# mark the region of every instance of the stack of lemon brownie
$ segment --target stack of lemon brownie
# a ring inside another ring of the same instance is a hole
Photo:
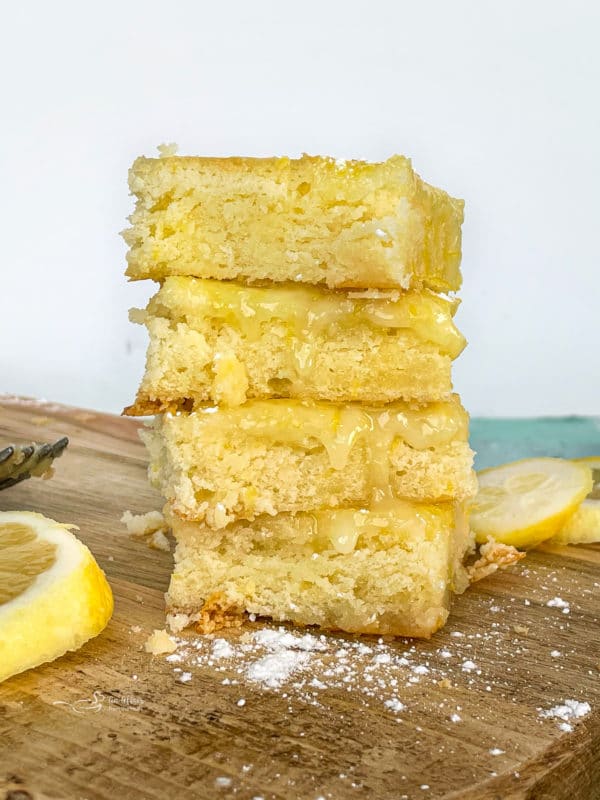
[[[458,302],[446,295],[459,289],[463,203],[421,181],[404,156],[374,163],[305,156],[299,159],[203,158],[170,156],[137,159],[130,172],[130,187],[137,200],[127,233],[129,278],[155,280],[161,285],[145,310],[131,312],[134,321],[146,324],[150,337],[145,373],[130,415],[157,415],[143,436],[150,454],[149,479],[165,494],[167,515],[177,541],[174,572],[167,596],[169,619],[174,630],[194,622],[202,633],[240,622],[245,613],[351,632],[428,636],[446,622],[451,594],[466,587],[463,561],[471,546],[467,511],[475,486],[466,413],[451,386],[451,365],[466,343],[452,320]]]

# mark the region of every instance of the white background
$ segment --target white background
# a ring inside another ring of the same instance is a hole
[[[455,384],[474,415],[600,414],[600,265],[599,261],[600,215],[600,5],[595,2],[490,2],[278,1],[218,2],[22,2],[2,3],[0,62],[1,378],[0,389],[116,412],[132,400],[144,365],[145,331],[127,322],[127,307],[145,302],[153,285],[125,283],[125,247],[118,235],[132,206],[126,183],[127,168],[137,154],[152,155],[160,142],[177,142],[183,154],[229,155],[315,154],[382,159],[397,151],[410,156],[422,177],[466,200],[463,304],[457,320],[471,343],[455,368]]]

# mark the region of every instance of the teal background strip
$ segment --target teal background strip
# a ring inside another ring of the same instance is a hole
[[[539,456],[551,456],[573,458],[588,456],[600,456],[600,417],[572,417],[554,418],[472,418],[470,425],[470,440],[472,448],[476,451],[475,466],[478,470],[484,468],[523,458]]]

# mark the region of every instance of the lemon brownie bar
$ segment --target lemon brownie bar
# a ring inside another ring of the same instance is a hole
[[[310,286],[288,285],[250,288],[236,283],[183,277],[167,278],[145,310],[132,310],[131,319],[146,324],[150,337],[145,373],[134,405],[125,410],[129,415],[157,413],[166,410],[192,410],[195,406],[208,403],[241,404],[248,398],[292,397],[351,402],[384,403],[400,399],[424,402],[447,398],[451,391],[451,363],[465,347],[465,341],[452,320],[458,303],[427,291],[421,293],[377,290],[335,291]]]
[[[131,167],[129,185],[137,203],[124,236],[129,246],[127,275],[132,279],[152,278],[160,281],[171,274],[251,281],[293,281],[337,287],[386,288],[431,288],[437,291],[457,290],[460,285],[461,228],[464,203],[423,182],[413,171],[410,160],[396,155],[382,164],[305,156],[298,158],[208,158],[171,156],[155,159],[139,157]]]
[[[449,401],[418,407],[401,402],[384,406],[338,405],[321,402],[290,400],[255,400],[234,408],[208,407],[191,413],[161,414],[142,435],[150,454],[149,478],[167,500],[171,511],[183,518],[207,522],[209,526],[219,528],[237,519],[252,519],[259,515],[355,506],[364,508],[383,498],[405,498],[413,500],[443,501],[468,498],[474,493],[475,479],[472,470],[472,453],[467,442],[468,416],[455,396]]]
[[[175,566],[167,596],[168,619],[175,631],[194,622],[202,633],[241,623],[245,612],[280,620],[353,632],[428,637],[442,626],[447,619],[452,592],[462,592],[468,584],[462,561],[473,547],[464,507],[450,504],[424,505],[395,501],[390,507],[372,511],[349,509],[292,515],[262,516],[251,522],[239,521],[219,530],[174,518],[170,521],[177,540]]]

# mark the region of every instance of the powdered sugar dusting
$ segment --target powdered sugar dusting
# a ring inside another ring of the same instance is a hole
[[[349,797],[364,779],[366,768],[360,758],[361,742],[355,741],[356,727],[362,725],[376,748],[394,751],[394,771],[385,786],[399,800],[441,795],[447,764],[456,769],[464,755],[464,742],[473,748],[472,779],[484,781],[500,773],[518,782],[524,753],[510,731],[521,728],[533,744],[525,756],[540,756],[560,737],[576,736],[575,729],[585,727],[596,711],[600,682],[600,643],[591,630],[598,622],[597,602],[600,586],[586,576],[563,583],[550,555],[533,556],[500,594],[483,585],[458,599],[450,625],[428,640],[368,636],[362,637],[274,623],[251,617],[243,627],[200,636],[189,629],[175,635],[176,649],[152,667],[170,674],[177,692],[185,701],[200,698],[213,697],[209,715],[214,726],[248,725],[261,715],[287,733],[286,760],[316,776],[314,752],[302,749],[315,730],[331,724],[357,748],[341,753],[336,746],[321,751],[332,777],[331,787],[323,785],[318,779],[303,786],[303,797]],[[234,784],[221,792],[260,797],[259,786],[244,786],[243,765],[216,760],[213,777],[232,775]],[[289,779],[270,774],[274,782],[263,795],[294,796],[300,792],[295,771]],[[265,752],[255,762],[265,773],[275,767]],[[182,686],[183,670],[192,674],[192,680]],[[434,760],[426,763],[420,755],[433,752]],[[505,717],[509,724],[497,725]]]
[[[278,688],[289,679],[291,675],[300,670],[308,664],[309,658],[307,653],[290,651],[282,649],[264,657],[249,665],[245,672],[247,679],[254,682],[260,683],[269,688]]]
[[[212,654],[215,659],[230,658],[234,656],[234,651],[230,644],[225,639],[219,638],[214,641],[212,647]]]
[[[558,596],[547,601],[546,606],[549,607],[565,608],[570,605],[560,597]]]
[[[397,699],[393,698],[384,702],[384,705],[391,710],[396,713],[404,710],[405,708],[404,704]]]
[[[223,674],[220,681],[223,686],[253,687],[259,690],[278,693],[290,703],[294,700],[314,706],[328,705],[326,692],[333,690],[351,693],[356,700],[369,706],[375,701],[400,722],[422,703],[422,692],[433,686],[450,693],[454,686],[462,685],[506,698],[507,682],[498,675],[490,672],[484,653],[493,646],[497,663],[506,663],[505,674],[508,680],[528,650],[515,636],[515,626],[512,620],[500,623],[491,618],[489,626],[480,632],[452,631],[442,645],[408,640],[362,639],[340,635],[299,632],[292,628],[268,626],[219,636],[205,636],[188,639],[175,637],[176,652],[169,654],[166,660],[173,664],[179,682],[185,682],[195,666]],[[540,718],[558,718],[563,731],[570,730],[573,721],[589,711],[589,704],[566,701],[546,711],[538,710]],[[439,705],[441,718],[450,727],[463,721],[463,708],[453,703],[450,694]],[[564,649],[548,651],[548,662],[563,670],[561,661],[569,656]],[[566,601],[555,599],[542,601],[546,607],[563,609]],[[240,708],[253,701],[247,694],[241,702],[239,692],[231,701]],[[489,743],[487,753],[494,756],[499,748]],[[419,683],[425,683],[423,691],[416,688]],[[183,665],[190,671],[181,675]],[[506,617],[506,608],[502,607],[502,615]],[[470,719],[474,712],[466,710]]]
[[[562,598],[558,596],[553,598],[546,603],[547,607],[553,608],[557,608],[561,609],[563,614],[570,614],[570,607],[569,603],[562,599]]]
[[[259,689],[282,692],[285,697],[293,696],[305,703],[320,705],[320,693],[333,688],[357,693],[365,698],[377,699],[392,713],[397,715],[406,709],[406,704],[400,697],[401,686],[409,687],[431,673],[428,663],[413,663],[415,651],[412,647],[400,654],[381,639],[374,643],[305,633],[300,635],[286,628],[265,627],[259,630],[243,633],[235,639],[216,638],[207,636],[189,640],[177,638],[177,652],[166,657],[169,663],[184,663],[189,667],[210,667],[217,672],[228,673],[220,682],[225,686],[243,684],[254,685]],[[178,675],[181,671],[181,667],[173,667]]]
[[[591,710],[591,706],[589,702],[583,701],[583,702],[572,699],[566,699],[563,703],[546,710],[540,709],[538,715],[542,718],[558,719],[563,721],[559,725],[559,729],[564,732],[570,732],[573,730],[572,721],[586,716]]]

